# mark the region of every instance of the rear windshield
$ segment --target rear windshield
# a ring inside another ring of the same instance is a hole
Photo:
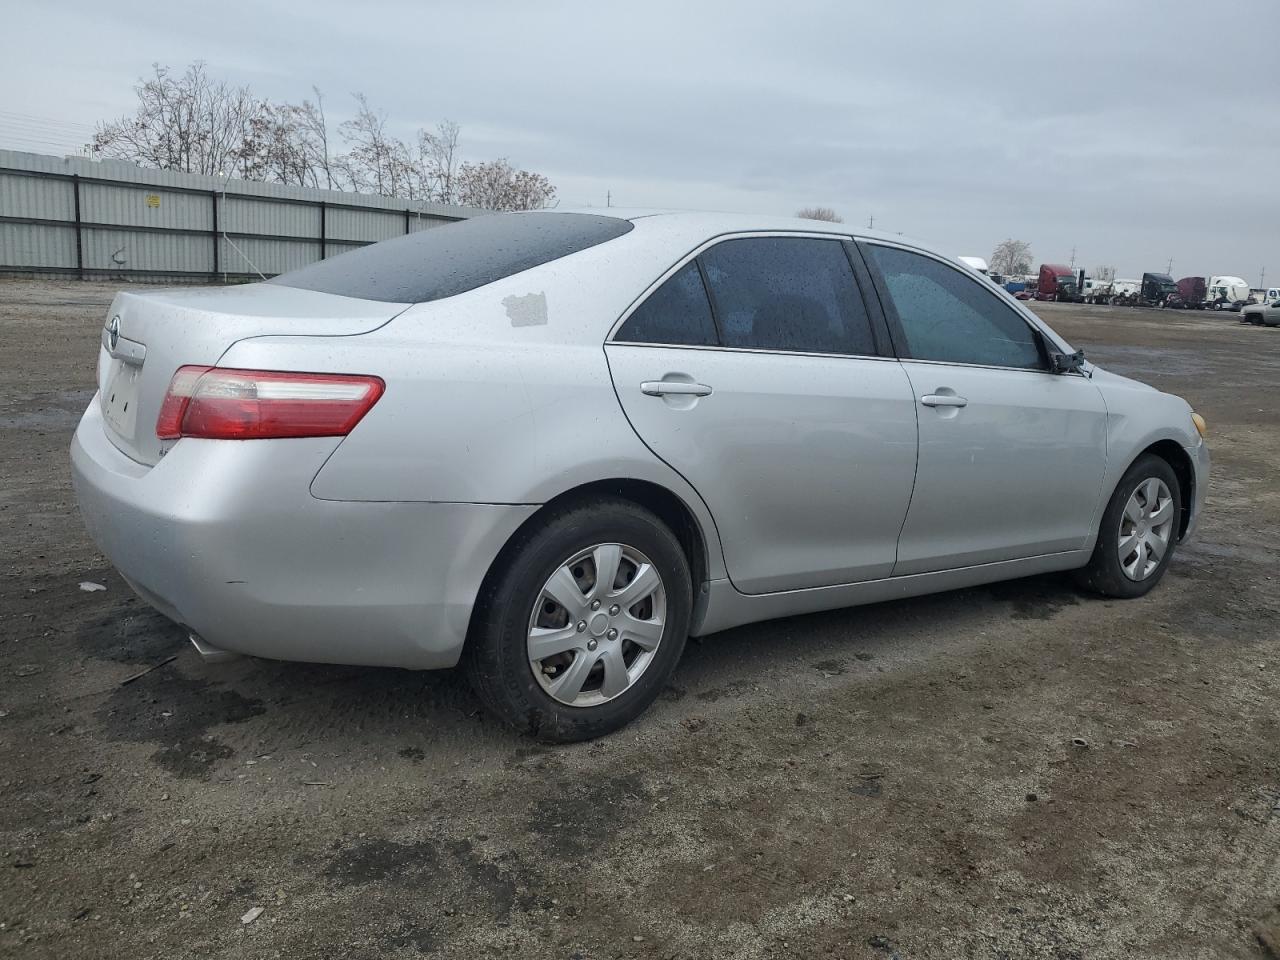
[[[456,295],[624,235],[634,227],[630,221],[606,216],[564,213],[488,214],[370,245],[275,277],[268,282],[326,293],[384,302],[419,303]]]

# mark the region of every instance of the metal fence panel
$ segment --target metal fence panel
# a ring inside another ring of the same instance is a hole
[[[485,213],[476,209],[284,185],[258,183],[144,168],[115,161],[98,162],[76,157],[62,158],[0,150],[0,274],[69,273],[82,276],[205,280],[273,275],[370,243]]]
[[[125,186],[87,182],[81,182],[81,209],[82,221],[115,226],[139,226],[155,229],[212,231],[213,226],[212,200],[209,195],[170,191],[145,185]]]
[[[9,174],[0,172],[0,212],[12,217],[20,217],[59,220],[73,220],[74,214],[73,183],[69,180],[40,179],[35,177]]]
[[[406,233],[406,217],[404,212],[379,212],[350,209],[334,209],[328,211],[328,235],[336,239],[372,242],[383,240]]]
[[[410,220],[410,232],[417,232],[421,230],[430,229],[445,225],[448,221],[443,221],[435,218],[427,217],[412,216]]]
[[[304,266],[319,259],[319,243],[307,240],[282,241],[232,235],[228,237],[219,236],[220,250],[220,262],[227,273],[236,275],[249,274],[271,276]],[[333,256],[339,251],[331,250],[328,255]]]
[[[35,268],[58,269],[74,269],[76,264],[75,237],[74,228],[65,226],[36,225],[0,222],[0,265],[23,264]]]
[[[211,234],[173,235],[86,227],[83,232],[84,264],[86,270],[108,272],[182,273],[207,274],[212,260],[213,238]]]
[[[230,197],[224,198],[219,194],[219,227],[227,232],[313,238],[319,237],[321,215],[319,205],[277,202],[256,198]]]

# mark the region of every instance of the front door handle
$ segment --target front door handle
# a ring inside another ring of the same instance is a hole
[[[956,395],[945,395],[931,394],[920,397],[920,404],[931,407],[963,407],[967,406],[967,399]]]
[[[709,396],[712,392],[712,388],[707,385],[685,381],[660,380],[662,381],[646,381],[641,383],[641,392],[647,396],[655,396],[674,395],[698,397]]]

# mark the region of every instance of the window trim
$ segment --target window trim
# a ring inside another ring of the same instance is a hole
[[[1038,318],[1005,292],[1005,297],[1000,297],[1000,288],[990,285],[990,289],[982,288],[983,280],[966,272],[946,258],[927,250],[907,244],[876,238],[856,238],[855,242],[871,276],[898,358],[903,361],[990,370],[1010,370],[1059,376],[1052,371],[1046,351],[1047,347],[1056,346],[1062,353],[1072,353],[1072,349],[1055,332],[1044,326]],[[897,311],[878,263],[863,247],[878,246],[923,256],[951,269],[969,282],[978,285],[1025,323],[1035,336],[1043,367],[1031,367],[970,363],[961,361],[918,358],[912,355]],[[1084,376],[1083,371],[1075,371],[1074,375]]]
[[[877,320],[883,321],[883,315],[871,298],[876,292],[864,290],[857,263],[850,254],[850,245],[857,245],[853,235],[826,232],[767,230],[763,231],[734,231],[718,234],[705,240],[684,255],[636,298],[612,325],[605,338],[605,344],[668,349],[711,350],[739,353],[791,356],[885,360],[898,360],[891,342],[882,342],[884,335]],[[731,240],[761,238],[819,239],[840,244],[848,260],[856,291],[864,307],[876,354],[834,353],[731,346],[725,345],[715,296],[701,261],[702,254],[713,247]],[[634,312],[665,283],[692,260],[696,261],[708,299],[719,343],[715,346],[683,343],[669,344],[623,340],[616,338],[622,327]]]

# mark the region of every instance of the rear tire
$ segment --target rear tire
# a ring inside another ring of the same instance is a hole
[[[1143,454],[1126,472],[1115,489],[1103,515],[1097,541],[1089,563],[1075,574],[1076,582],[1084,588],[1108,597],[1129,599],[1143,596],[1155,587],[1165,573],[1174,553],[1179,527],[1181,492],[1177,476],[1167,461],[1153,454]]]
[[[518,534],[480,592],[464,654],[464,665],[470,682],[488,709],[512,728],[549,743],[593,739],[619,729],[644,712],[665,687],[683,652],[693,604],[690,565],[675,535],[653,513],[630,501],[612,498],[594,500],[560,509]],[[609,583],[597,579],[597,571],[614,571]]]

